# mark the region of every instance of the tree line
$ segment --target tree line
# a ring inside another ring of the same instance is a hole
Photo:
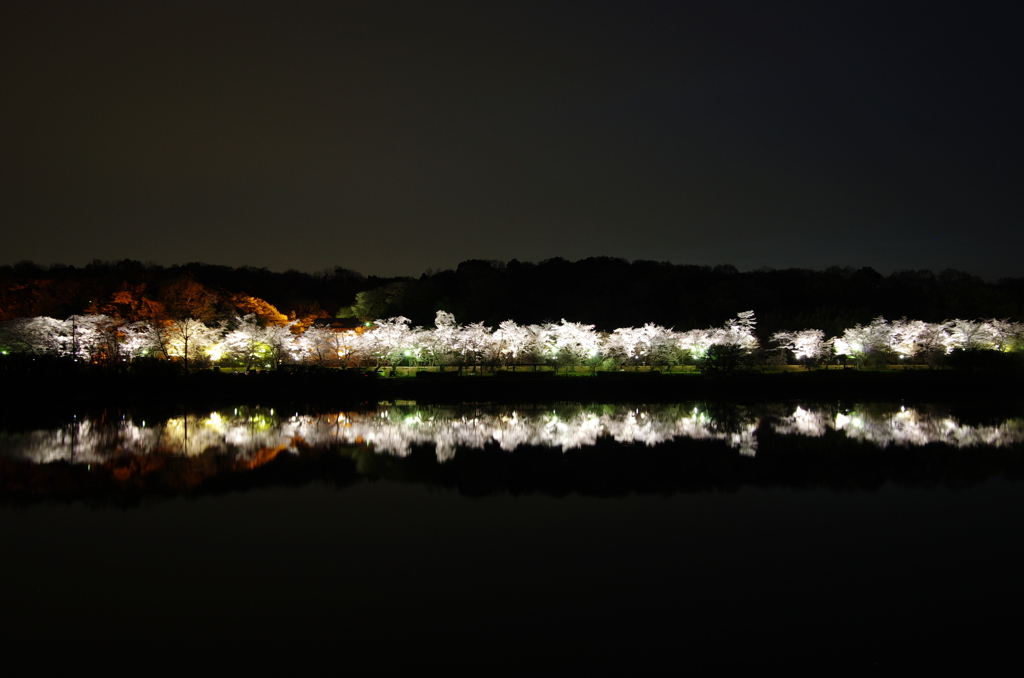
[[[285,364],[327,367],[455,366],[459,369],[484,367],[516,370],[517,366],[550,366],[555,370],[585,367],[592,371],[693,366],[703,372],[730,372],[743,367],[762,368],[798,361],[809,368],[838,360],[857,367],[905,364],[943,365],[955,352],[1000,354],[1024,351],[1024,323],[1001,320],[955,320],[938,323],[902,319],[892,322],[880,317],[828,339],[821,329],[775,332],[764,347],[757,337],[754,311],[743,311],[719,326],[681,331],[651,323],[602,333],[594,325],[567,321],[521,324],[509,318],[493,329],[482,322],[460,324],[450,312],[437,311],[433,327],[412,326],[410,319],[400,316],[376,320],[357,327],[336,328],[289,319],[265,302],[247,301],[260,311],[214,318],[208,313],[213,302],[194,281],[181,282],[181,299],[173,310],[154,302],[155,316],[137,321],[103,314],[75,315],[63,320],[43,316],[13,319],[0,325],[0,348],[5,356],[58,358],[89,365],[117,367],[156,360],[178,364],[186,371],[199,367],[278,368]]]
[[[450,270],[428,271],[418,277],[385,278],[337,267],[310,273],[291,270],[280,273],[250,266],[234,267],[194,263],[167,267],[128,260],[117,262],[95,261],[85,266],[40,266],[28,261],[0,267],[0,321],[21,317],[47,316],[62,319],[94,312],[131,317],[123,301],[139,306],[142,299],[161,300],[167,286],[186,276],[225,300],[235,293],[264,300],[289,318],[353,316],[365,321],[402,316],[423,327],[432,323],[438,309],[494,327],[510,317],[528,325],[564,319],[594,324],[599,332],[651,323],[680,330],[713,326],[738,309],[757,309],[761,339],[795,328],[819,328],[830,338],[857,324],[867,325],[875,318],[914,318],[934,324],[952,318],[998,318],[1024,322],[1024,277],[988,282],[962,271],[897,271],[885,277],[871,268],[769,269],[741,272],[732,266],[701,266],[595,257],[576,261],[555,258],[537,262],[469,260]]]
[[[956,351],[1009,353],[1021,348],[1021,279],[990,284],[960,272],[900,272],[884,277],[870,269],[768,270],[740,273],[730,266],[700,267],[594,257],[576,262],[556,259],[539,263],[467,261],[454,270],[426,273],[418,279],[369,278],[341,268],[310,274],[194,264],[167,268],[130,261],[93,263],[80,269],[22,263],[0,268],[5,303],[0,307],[0,347],[8,355],[53,357],[105,366],[153,360],[169,361],[188,369],[213,365],[264,369],[288,363],[336,367],[347,366],[446,365],[514,368],[519,365],[586,366],[593,370],[694,365],[703,370],[729,370],[742,366],[763,367],[797,361],[809,367],[837,360],[860,367],[893,364],[945,365]],[[359,330],[343,332],[313,323],[331,312],[361,320]],[[722,309],[741,300],[760,300],[758,323],[748,310],[721,325]],[[977,321],[936,314],[965,308],[1000,312]],[[923,312],[915,320],[888,320],[879,310],[902,311],[914,308]],[[616,326],[608,323],[630,317],[637,322]],[[455,319],[476,318],[464,325]]]

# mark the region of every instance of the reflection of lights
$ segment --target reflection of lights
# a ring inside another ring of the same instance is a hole
[[[204,423],[209,428],[219,433],[224,433],[226,422],[217,412],[213,412]]]
[[[842,411],[830,406],[796,406],[788,416],[746,407],[731,412],[728,425],[696,407],[654,405],[637,407],[605,406],[594,408],[571,406],[552,411],[521,412],[511,408],[474,406],[470,409],[451,407],[418,408],[413,405],[382,404],[372,411],[276,417],[276,411],[240,408],[198,416],[176,417],[150,429],[144,420],[137,427],[129,416],[119,417],[113,430],[88,418],[75,418],[74,450],[66,431],[42,431],[6,438],[0,456],[44,461],[73,460],[78,463],[103,461],[113,454],[147,454],[159,450],[173,454],[194,455],[208,451],[252,459],[262,449],[295,449],[294,441],[300,439],[312,446],[349,445],[372,440],[375,451],[404,457],[417,445],[435,445],[439,459],[450,459],[458,449],[495,445],[510,452],[524,445],[553,447],[568,450],[592,446],[601,438],[651,445],[674,439],[718,440],[744,455],[753,455],[757,448],[757,431],[765,419],[777,434],[816,437],[835,430],[849,438],[882,447],[893,445],[922,445],[934,442],[957,446],[1024,444],[1024,421],[1012,419],[997,426],[975,427],[959,424],[954,418],[905,406]]]

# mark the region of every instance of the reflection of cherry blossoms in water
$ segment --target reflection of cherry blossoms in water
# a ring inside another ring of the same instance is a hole
[[[720,441],[744,455],[753,456],[757,449],[757,432],[762,421],[767,421],[777,435],[819,437],[831,432],[881,447],[938,443],[961,447],[982,445],[999,446],[1024,442],[1024,423],[1018,418],[987,426],[962,425],[946,411],[875,405],[849,407],[765,405],[754,407],[720,406],[709,408],[691,404],[653,405],[594,405],[562,404],[551,409],[534,406],[465,406],[431,407],[384,404],[374,410],[311,415],[279,413],[266,408],[239,408],[204,415],[187,415],[158,422],[134,421],[126,416],[76,419],[57,429],[22,432],[0,432],[0,458],[41,463],[60,461],[90,465],[126,455],[167,454],[194,457],[208,452],[255,464],[270,451],[295,450],[300,444],[315,447],[367,445],[377,452],[406,457],[414,447],[434,445],[440,462],[452,458],[458,449],[492,446],[511,452],[524,445],[566,450],[594,446],[601,439],[651,446],[677,439]]]
[[[948,415],[936,414],[927,415],[913,408],[901,407],[898,411],[868,414],[854,410],[848,413],[840,412],[835,415],[835,428],[844,432],[847,437],[870,443],[884,448],[890,445],[923,445],[931,443],[943,443],[960,448],[982,446],[992,446],[997,447],[1020,442],[1024,439],[1024,421],[1017,419],[1008,420],[998,425],[974,426],[959,423],[956,419]]]
[[[977,426],[961,423],[947,411],[935,410],[927,411],[906,406],[864,405],[844,408],[825,406],[818,406],[808,410],[798,405],[789,416],[778,417],[772,422],[773,429],[777,434],[819,437],[830,431],[842,432],[847,438],[885,448],[891,446],[921,446],[934,443],[946,444],[958,448],[982,446],[1000,447],[1024,442],[1024,420],[1018,418],[1008,419],[997,425]]]
[[[521,446],[540,446],[567,450],[595,445],[600,438],[610,438],[620,443],[653,445],[679,438],[723,441],[745,454],[752,454],[756,448],[756,419],[745,420],[736,431],[721,429],[717,422],[696,409],[674,406],[604,406],[592,408],[570,407],[559,410],[525,411],[515,408],[491,408],[468,411],[460,408],[448,408],[410,413],[388,410],[375,417],[350,420],[350,431],[374,446],[375,451],[406,457],[416,445],[436,445],[438,460],[450,459],[459,447],[479,449],[494,443],[504,450],[512,451]]]
[[[830,418],[832,414],[829,408],[809,410],[797,405],[794,412],[787,416],[780,416],[773,422],[773,430],[777,433],[783,435],[795,435],[811,437],[821,437],[829,428]]]
[[[207,416],[193,415],[172,418],[156,423],[122,417],[115,419],[81,417],[57,429],[0,434],[0,455],[10,459],[46,463],[60,461],[75,463],[100,463],[114,457],[129,455],[137,456],[158,453],[193,457],[209,451],[245,459],[254,458],[261,450],[272,449],[288,443],[292,437],[272,411],[239,414],[236,409],[233,415],[214,412]]]

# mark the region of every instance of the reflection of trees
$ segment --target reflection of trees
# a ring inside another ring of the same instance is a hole
[[[282,414],[268,408],[236,408],[203,415],[177,415],[154,423],[108,412],[98,417],[81,417],[55,429],[0,433],[0,457],[36,463],[66,462],[92,464],[127,455],[143,456],[153,454],[189,457],[213,454],[251,463],[269,450],[296,450],[299,443],[308,446],[367,445],[377,452],[405,458],[415,447],[434,446],[438,460],[452,459],[458,450],[493,447],[508,452],[525,447],[555,448],[563,451],[593,447],[602,441],[649,447],[676,440],[716,441],[751,457],[757,450],[760,423],[768,422],[774,435],[815,438],[831,433],[882,448],[940,443],[959,448],[982,446],[1000,447],[1024,442],[1024,420],[1015,417],[984,424],[964,424],[946,409],[873,404],[856,406],[810,405],[789,406],[774,404],[750,407],[718,403],[686,403],[647,405],[589,405],[562,403],[553,406],[519,405],[382,405],[373,410],[311,414]]]
[[[1020,442],[1024,437],[1024,422],[1019,419],[1012,419],[995,426],[974,426],[960,423],[950,415],[943,413],[929,413],[913,408],[901,407],[892,411],[876,407],[837,412],[833,427],[842,431],[850,438],[867,442],[884,448],[891,445],[920,446],[932,443],[944,443],[958,448],[975,447],[983,445],[997,447]]]
[[[830,420],[834,415],[833,408],[825,406],[813,409],[805,409],[799,405],[790,413],[780,412],[774,417],[773,426],[774,431],[782,435],[796,435],[814,437],[821,437],[828,429]]]
[[[335,477],[351,483],[359,474],[452,487],[469,494],[541,492],[560,496],[570,492],[608,496],[633,492],[732,491],[744,486],[829,487],[835,489],[876,489],[887,481],[916,486],[964,486],[996,476],[1021,477],[1019,450],[1024,440],[1024,420],[1012,415],[997,419],[976,412],[968,424],[943,407],[907,407],[889,404],[845,405],[775,404],[752,406],[693,402],[657,405],[559,403],[551,406],[385,404],[362,411],[303,414],[256,407],[231,408],[206,415],[180,414],[147,421],[110,410],[93,417],[81,417],[49,430],[0,431],[0,497],[81,497],[104,487],[115,498],[152,492],[176,494],[210,488],[240,486],[242,472],[270,483],[291,482],[296,478]]]
[[[406,457],[416,445],[436,445],[438,459],[450,459],[458,448],[481,449],[491,444],[509,452],[524,446],[550,447],[565,450],[594,446],[599,439],[610,439],[620,443],[654,445],[677,438],[723,441],[745,453],[753,453],[757,445],[753,435],[756,425],[753,420],[731,430],[722,430],[705,411],[692,405],[646,406],[609,405],[588,407],[564,404],[556,407],[536,410],[528,406],[452,407],[419,408],[411,407],[384,407],[373,413],[351,413],[338,416],[346,418],[346,428],[342,429],[343,443],[366,441],[377,451]],[[303,434],[307,440],[314,439],[315,430]]]
[[[156,454],[175,456],[195,457],[207,452],[242,459],[251,459],[263,449],[278,447],[281,443],[280,426],[271,411],[250,410],[238,408],[229,416],[214,412],[207,416],[187,415],[172,417],[154,423],[120,416],[82,417],[56,429],[0,434],[0,456],[42,464],[63,461],[75,463],[93,464],[124,456],[142,456]]]

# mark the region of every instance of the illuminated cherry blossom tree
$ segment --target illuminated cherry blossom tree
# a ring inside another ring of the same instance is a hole
[[[187,371],[198,365],[204,365],[210,358],[210,350],[221,340],[221,333],[219,329],[209,327],[201,321],[194,318],[184,317],[168,322],[162,326],[162,339],[163,351],[168,358],[180,359]]]
[[[384,364],[396,365],[403,360],[403,349],[412,346],[412,337],[414,330],[410,327],[411,319],[401,316],[386,319],[376,320],[372,329],[361,336],[358,345],[367,357],[375,361],[375,368]]]
[[[874,319],[871,324],[865,327],[859,324],[852,328],[845,330],[842,336],[834,339],[835,354],[849,356],[858,367],[868,363],[878,366],[885,364],[890,356],[891,329],[887,320],[881,316]]]
[[[298,360],[298,354],[299,346],[297,342],[297,335],[292,332],[297,321],[290,321],[284,325],[268,325],[264,330],[263,339],[269,350],[269,357],[274,368],[279,368],[283,362],[290,360]]]
[[[102,314],[73,315],[63,322],[63,341],[65,342],[64,353],[86,363],[109,363],[119,360],[119,329],[123,322]]]
[[[464,326],[459,333],[457,347],[462,357],[462,363],[471,365],[494,364],[497,360],[497,349],[490,328],[486,327],[482,321]]]
[[[684,355],[684,360],[693,361],[702,357],[713,342],[712,329],[693,329],[684,332],[678,333],[675,339],[676,345],[681,353]]]
[[[796,332],[778,332],[772,335],[772,340],[781,348],[792,351],[796,359],[807,367],[825,362],[831,357],[833,339],[825,340],[823,330],[803,330]]]
[[[500,357],[501,363],[506,366],[511,365],[514,371],[516,365],[521,363],[526,356],[532,357],[536,351],[536,334],[528,327],[520,326],[512,320],[507,320],[500,323],[494,334],[495,350]]]
[[[218,360],[223,357],[233,362],[239,363],[247,370],[259,364],[265,357],[266,347],[262,340],[263,329],[255,314],[248,314],[241,317],[236,317],[224,324],[224,332],[223,341],[214,354],[214,360]]]
[[[324,365],[412,365],[507,366],[548,363],[558,369],[587,365],[594,369],[607,362],[635,367],[695,363],[713,371],[750,363],[752,354],[759,350],[754,311],[744,311],[720,326],[679,332],[652,323],[600,333],[591,325],[565,321],[523,326],[507,319],[494,330],[479,322],[461,325],[450,312],[437,311],[434,329],[412,328],[410,319],[399,317],[377,320],[369,331],[341,333],[275,315],[269,305],[259,307],[262,311],[211,324],[195,315],[210,316],[212,295],[186,281],[181,284],[196,293],[193,306],[179,305],[173,313],[157,302],[152,318],[132,322],[102,314],[75,315],[63,320],[47,317],[17,318],[0,325],[0,342],[4,351],[68,357],[86,363],[108,363],[154,356],[182,361],[186,368],[231,355],[249,368],[257,365],[277,367],[288,360]],[[938,366],[952,350],[1024,351],[1024,324],[1005,320],[951,320],[939,324],[903,318],[891,322],[880,316],[866,326],[857,325],[826,341],[819,329],[777,332],[771,340],[807,365],[828,361],[832,350],[857,364],[922,363]]]
[[[152,356],[160,351],[160,339],[159,334],[154,324],[148,321],[135,321],[121,326],[122,342],[122,350],[129,360]]]
[[[996,337],[992,324],[981,320],[971,320],[953,319],[950,324],[951,347],[969,350],[992,348],[996,343]]]
[[[673,331],[651,323],[639,328],[620,328],[613,331],[603,342],[602,351],[604,357],[616,363],[636,366],[643,365],[649,366],[674,364],[680,360],[677,346],[679,335]]]
[[[5,323],[3,327],[3,334],[4,342],[14,351],[43,355],[62,356],[63,344],[60,338],[63,334],[63,322],[46,316],[40,316],[29,318],[15,318]]]
[[[455,320],[454,315],[440,309],[435,315],[435,327],[431,330],[425,330],[420,337],[416,347],[417,353],[432,364],[440,366],[460,363],[460,356],[458,346],[461,327]]]
[[[338,364],[348,351],[343,348],[341,340],[341,334],[325,327],[310,327],[297,338],[296,347],[299,361],[321,366],[332,366]]]
[[[1024,347],[1024,323],[1015,322],[1011,322],[1005,319],[1001,320],[993,319],[988,322],[992,328],[994,337],[994,344],[993,348],[1000,351],[1019,350]]]
[[[580,323],[570,322],[563,319],[557,324],[550,323],[543,326],[538,334],[543,336],[542,344],[545,356],[556,367],[556,373],[559,366],[581,365],[587,360],[599,354],[601,346],[599,337],[594,330],[594,325],[585,325]]]
[[[646,338],[642,329],[629,327],[615,329],[603,342],[603,354],[606,359],[617,365],[631,365],[635,366],[642,361],[642,356],[646,356],[648,348],[645,344]]]
[[[738,313],[736,318],[727,320],[724,327],[715,331],[712,335],[715,344],[733,345],[739,347],[748,352],[758,348],[759,344],[755,331],[756,320],[753,310]]]

